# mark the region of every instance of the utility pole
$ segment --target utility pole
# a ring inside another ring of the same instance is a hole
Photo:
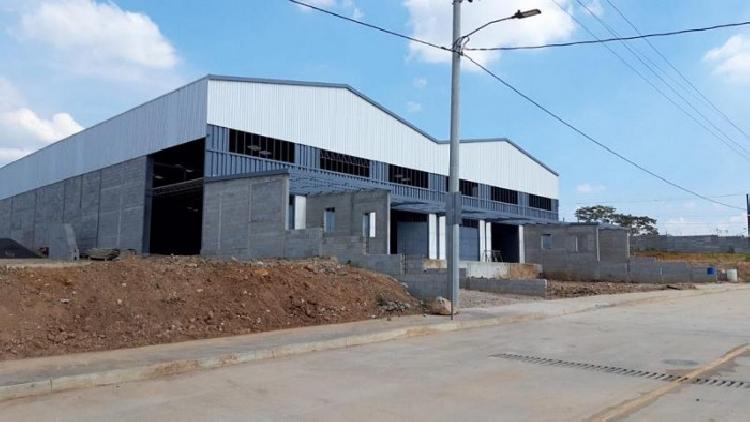
[[[748,240],[750,243],[750,194],[746,194],[746,203],[748,231]]]
[[[462,199],[459,190],[459,148],[460,86],[461,51],[463,39],[461,32],[461,4],[462,0],[453,0],[453,19],[451,93],[450,155],[449,189],[446,199],[447,223],[449,227],[447,234],[447,255],[448,289],[450,293],[451,309],[451,319],[454,318],[455,311],[459,305],[459,237]]]
[[[451,319],[454,318],[455,310],[459,308],[459,273],[460,241],[460,225],[462,218],[462,197],[459,186],[460,106],[460,81],[461,59],[465,45],[473,35],[491,25],[513,19],[523,19],[535,16],[542,12],[538,9],[532,9],[524,11],[519,10],[511,16],[487,22],[465,35],[461,35],[461,2],[466,1],[470,2],[474,0],[453,0],[452,72],[451,77],[451,114],[450,137],[450,161],[449,186],[446,198],[446,209],[447,241],[448,280],[447,287],[451,302]]]

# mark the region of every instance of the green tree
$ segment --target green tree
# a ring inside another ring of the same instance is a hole
[[[656,227],[655,229],[656,220],[646,216],[635,216],[628,214],[615,214],[613,223],[628,229],[633,235],[658,234]]]
[[[599,205],[580,207],[576,210],[575,215],[578,221],[591,223],[595,222],[615,224],[627,229],[634,235],[654,234],[658,234],[656,227],[656,219],[646,216],[636,216],[628,214],[617,213],[617,211],[614,207]]]
[[[593,205],[595,206],[579,207],[575,212],[575,216],[579,222],[585,222],[590,223],[592,222],[613,223],[613,216],[616,215],[616,210],[614,207],[599,205]]]

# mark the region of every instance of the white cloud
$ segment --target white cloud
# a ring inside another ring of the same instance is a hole
[[[576,186],[576,191],[579,193],[595,193],[604,191],[607,188],[604,186],[599,184],[595,184],[585,183]]]
[[[575,31],[575,24],[569,15],[559,8],[550,3],[551,7],[545,7],[541,15],[526,19],[502,22],[488,27],[471,38],[470,47],[491,47],[533,44],[540,44],[567,39]],[[404,3],[410,14],[411,35],[440,45],[450,46],[452,34],[452,4],[443,0],[405,0]],[[493,19],[512,15],[517,10],[524,10],[536,7],[537,3],[527,0],[506,0],[502,1],[481,1],[470,3],[465,3],[462,9],[462,26],[465,34]],[[421,44],[410,42],[410,56],[429,63],[446,63],[450,61],[450,53]],[[475,52],[469,53],[474,59],[483,64],[496,60],[500,57],[498,52]],[[562,7],[569,7],[568,0],[561,0]],[[467,70],[474,67],[467,65]]]
[[[45,1],[22,13],[20,23],[11,31],[20,39],[26,41],[34,41],[51,48],[67,68],[81,74],[110,77],[116,79],[139,77],[147,70],[161,71],[173,69],[179,61],[173,46],[163,35],[157,25],[145,14],[124,10],[112,2],[102,3],[91,0],[64,0],[60,1]]]
[[[714,64],[714,74],[725,76],[731,81],[737,82],[744,81],[742,82],[750,81],[750,39],[743,35],[738,34],[731,37],[720,47],[712,49],[705,54],[704,60]]]
[[[53,142],[64,138],[83,129],[68,113],[56,113],[49,119],[40,118],[35,112],[27,108],[21,108],[0,113],[0,127],[6,128],[11,135],[15,132],[20,137],[24,137],[38,142],[47,143]]]
[[[408,101],[406,106],[407,108],[407,112],[410,113],[418,113],[422,111],[423,109],[422,104],[417,102],[412,101]]]
[[[23,105],[23,98],[19,91],[7,80],[0,78],[0,165],[24,156],[43,146],[64,138],[83,129],[82,126],[76,122],[70,114],[62,112],[52,115],[49,119],[41,117],[34,111]]]
[[[591,11],[592,13],[598,17],[603,17],[605,12],[604,8],[600,0],[592,0],[588,2],[584,2],[585,5],[587,9]]]
[[[413,81],[413,85],[414,87],[419,89],[423,89],[428,85],[428,81],[424,78],[415,78]]]
[[[363,11],[358,7],[354,7],[352,11],[352,18],[356,20],[362,20],[364,17],[365,16]]]

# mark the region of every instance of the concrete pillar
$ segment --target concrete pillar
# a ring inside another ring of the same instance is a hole
[[[492,249],[493,251],[492,244],[492,224],[486,221],[485,226],[485,250],[490,252],[486,254],[487,256],[489,261],[493,260],[492,259],[491,254]]]
[[[479,251],[480,255],[479,260],[481,262],[487,261],[486,252],[485,254],[486,248],[486,239],[485,220],[478,220],[479,240]]]
[[[294,196],[294,227],[291,229],[298,230],[302,230],[306,228],[306,196]]]
[[[438,259],[438,238],[437,215],[435,214],[428,214],[428,259]]]
[[[518,228],[518,232],[519,240],[518,238],[519,252],[519,263],[525,263],[525,254],[524,231],[524,226],[519,224]]]
[[[438,217],[438,259],[445,260],[446,258],[446,216],[442,215]]]

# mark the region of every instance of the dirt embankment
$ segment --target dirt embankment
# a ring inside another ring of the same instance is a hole
[[[556,281],[556,280],[549,280],[547,290],[547,298],[560,298],[599,295],[628,293],[643,292],[674,289],[681,290],[695,289],[695,285],[688,283],[662,284],[648,283],[601,282]]]
[[[194,258],[168,258],[150,259],[131,258],[120,261],[62,268],[0,268],[0,360],[27,357],[134,347],[152,344],[260,332],[283,328],[345,322],[395,315],[421,312],[420,304],[394,279],[330,261],[318,260],[292,262],[270,261],[249,263],[231,262],[212,262]]]

